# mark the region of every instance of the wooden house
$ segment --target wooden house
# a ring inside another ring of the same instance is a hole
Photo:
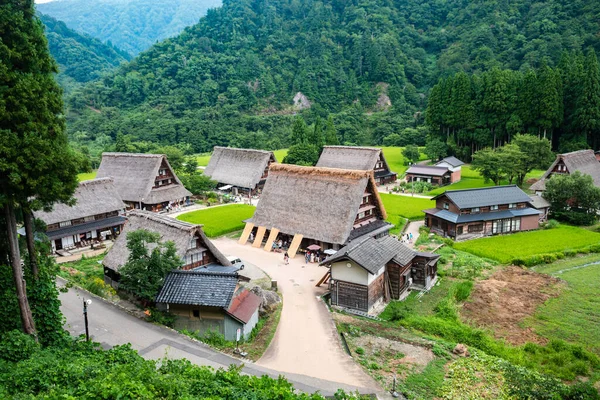
[[[579,170],[582,174],[586,174],[591,176],[596,186],[600,187],[600,164],[593,150],[582,150],[558,155],[555,161],[539,180],[529,188],[538,195],[542,195],[546,188],[546,182],[555,174],[570,174]]]
[[[425,214],[425,225],[429,227],[431,231],[440,235],[458,240],[463,240],[490,235],[538,229],[540,212],[532,206],[532,199],[516,185],[509,185],[471,189],[447,191],[433,198],[436,203],[436,208],[424,210]]]
[[[273,152],[261,150],[229,148],[216,146],[204,173],[212,179],[218,182],[220,188],[226,188],[252,195],[263,188],[269,172],[270,165],[277,162]]]
[[[412,165],[407,169],[405,178],[407,182],[426,182],[436,186],[441,186],[455,183],[461,180],[461,168],[464,163],[456,158],[454,157],[447,157],[432,166],[418,165]]]
[[[377,239],[370,237],[349,244],[320,264],[330,267],[330,281],[331,303],[333,305],[369,313],[379,304],[392,300],[399,300],[404,298],[411,289],[420,290],[429,290],[437,280],[437,263],[439,255],[428,253],[415,252],[390,236]]]
[[[376,185],[383,185],[395,182],[397,178],[397,174],[391,171],[386,161],[382,150],[378,148],[347,146],[325,146],[315,167],[326,168],[334,168],[352,170],[374,171],[374,177]]]
[[[170,313],[176,317],[174,325],[175,329],[185,329],[189,331],[198,331],[202,334],[210,330],[223,334],[226,340],[235,341],[238,328],[242,338],[248,338],[259,319],[259,308],[261,300],[257,295],[239,286],[237,273],[223,273],[194,270],[192,271],[173,271],[166,276],[164,284],[156,298],[157,308],[162,311]]]
[[[181,259],[183,264],[181,269],[186,270],[208,266],[216,266],[220,268],[232,266],[228,260],[210,241],[203,232],[201,225],[195,225],[158,214],[139,210],[130,211],[127,217],[127,222],[123,230],[123,234],[119,236],[114,245],[109,251],[103,261],[105,282],[117,288],[120,277],[119,270],[127,262],[130,253],[127,247],[127,232],[143,229],[152,232],[160,233],[161,242],[173,241],[177,250],[177,254]]]
[[[58,251],[90,246],[106,239],[114,239],[119,235],[125,221],[124,213],[126,206],[121,199],[112,180],[108,178],[82,181],[75,192],[74,196],[76,203],[72,206],[60,203],[54,205],[52,211],[47,212],[41,211],[35,212],[35,217],[44,221],[47,227],[46,234],[50,240],[53,252]]]
[[[288,254],[293,258],[298,249],[316,244],[323,250],[332,249],[336,250],[350,242],[366,236],[387,236],[392,224],[385,222],[386,213],[377,190],[372,171],[347,170],[330,168],[306,167],[293,165],[275,164],[271,166],[268,179],[253,217],[246,221],[246,226],[239,242],[244,245],[252,234],[254,247],[262,247],[264,238],[267,238],[264,249],[270,251],[275,240],[280,239],[290,243]]]
[[[442,167],[446,168],[451,172],[450,183],[455,183],[461,180],[461,170],[463,164],[465,163],[453,156],[451,156],[443,159],[434,165],[438,167]]]
[[[111,177],[120,196],[130,209],[142,209],[150,211],[160,211],[169,207],[187,204],[191,194],[182,184],[170,165],[165,155],[159,154],[113,153],[103,153],[101,163],[97,172],[97,177]]]

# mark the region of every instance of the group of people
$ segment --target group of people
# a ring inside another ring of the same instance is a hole
[[[402,235],[401,242],[402,243],[408,243],[412,244],[413,240],[413,234],[410,232],[407,233]]]
[[[320,250],[316,250],[318,251],[306,251],[305,256],[305,262],[306,264],[311,263],[318,263],[324,260],[324,256],[322,255]]]

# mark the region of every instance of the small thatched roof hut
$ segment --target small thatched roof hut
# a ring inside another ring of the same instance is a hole
[[[127,247],[127,233],[141,229],[153,232],[158,232],[161,236],[161,242],[173,241],[179,255],[184,263],[184,268],[196,259],[203,260],[207,263],[214,261],[224,266],[232,265],[223,254],[211,243],[202,230],[202,225],[195,225],[158,214],[145,211],[133,210],[128,215],[128,220],[123,232],[117,239],[114,245],[109,251],[103,261],[104,266],[114,271],[118,271],[127,261],[130,253]]]
[[[538,192],[542,192],[546,190],[546,182],[554,173],[563,174],[571,174],[577,171],[591,176],[594,182],[595,186],[600,187],[600,164],[593,150],[581,150],[563,154],[558,154],[554,162],[550,167],[543,175],[538,182],[534,183],[529,189]]]
[[[316,165],[317,167],[334,168],[354,170],[363,170],[367,171],[371,170],[375,171],[374,175],[376,184],[384,184],[392,182],[396,180],[396,174],[390,170],[382,150],[379,148],[348,146],[325,146]]]
[[[254,190],[260,183],[266,179],[268,172],[268,168],[271,163],[277,162],[273,152],[261,150],[231,148],[215,146],[208,165],[203,173],[221,184],[225,184],[247,189]]]
[[[344,244],[349,240],[354,229],[362,229],[386,218],[386,213],[374,182],[372,171],[347,170],[328,168],[306,167],[292,165],[276,164],[271,166],[268,179],[253,217],[247,221],[257,226],[262,226],[268,229],[277,228],[280,232],[290,235],[300,234],[304,237],[327,243]],[[371,216],[357,224],[358,216],[364,208]],[[362,204],[365,198],[369,199],[369,205]]]
[[[107,213],[124,210],[126,207],[116,189],[112,178],[102,178],[80,182],[73,196],[77,202],[72,206],[61,203],[58,203],[54,205],[52,210],[48,212],[42,211],[35,212],[35,217],[44,221],[47,225],[51,225],[67,221],[75,220]]]
[[[101,163],[97,173],[97,177],[112,177],[116,188],[124,202],[147,204],[151,205],[177,201],[192,195],[189,191],[184,187],[170,165],[165,155],[161,154],[115,153],[103,153]]]

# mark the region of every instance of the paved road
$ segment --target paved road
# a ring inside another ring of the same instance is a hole
[[[90,332],[93,341],[101,343],[104,348],[109,348],[116,345],[129,343],[144,357],[149,359],[170,358],[185,358],[198,365],[204,365],[216,368],[227,368],[230,364],[241,365],[242,361],[216,351],[201,343],[192,340],[172,330],[143,321],[127,313],[113,305],[84,291],[73,289],[59,295],[62,303],[61,309],[67,320],[66,328],[74,335],[85,334],[82,310],[82,298],[92,298],[92,303],[88,309],[88,313]],[[283,373],[251,363],[246,363],[242,372],[254,375],[268,375],[272,377],[283,375],[294,384],[297,389],[311,393],[318,391],[325,395],[332,395],[339,388],[351,391],[358,390],[364,393],[373,393],[374,390],[360,387],[361,385],[351,385],[330,381],[327,373],[321,376],[327,379],[321,379],[287,372]]]

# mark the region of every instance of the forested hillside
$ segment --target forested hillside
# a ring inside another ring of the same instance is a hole
[[[108,45],[86,34],[80,34],[68,28],[63,22],[46,15],[38,14],[45,27],[45,34],[48,40],[50,52],[59,65],[59,71],[58,80],[64,90],[69,91],[74,85],[91,81],[98,78],[105,72],[131,59],[130,55],[114,46]]]
[[[208,151],[216,144],[274,148],[290,145],[291,115],[310,105],[302,114],[310,125],[317,116],[325,117],[332,112],[341,143],[380,144],[395,132],[403,142],[422,122],[430,88],[441,78],[458,72],[479,73],[495,67],[520,71],[556,65],[565,51],[580,51],[591,46],[600,50],[600,3],[592,0],[567,2],[522,0],[509,2],[452,0],[443,2],[364,0],[323,2],[314,0],[226,0],[222,8],[209,11],[205,18],[176,37],[157,44],[107,78],[89,85],[70,99],[70,131],[73,136],[90,143],[100,137],[103,142],[113,140],[118,131],[132,139],[187,144],[194,151]],[[293,105],[293,99],[299,92],[306,96]]]
[[[177,35],[186,27],[195,24],[206,13],[207,9],[220,6],[221,2],[217,0],[117,0],[58,0],[47,3],[37,4],[36,8],[43,13],[65,22],[68,27],[79,32],[84,32],[104,42],[108,42],[134,55],[147,49],[160,40]]]

